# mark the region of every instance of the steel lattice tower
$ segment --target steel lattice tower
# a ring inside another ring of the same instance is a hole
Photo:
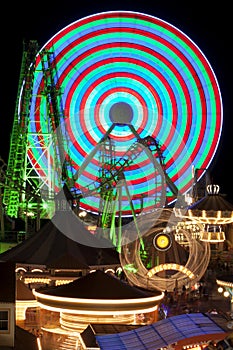
[[[31,41],[26,45],[24,44],[17,99],[11,136],[9,153],[4,190],[3,202],[5,206],[6,213],[9,217],[16,218],[20,217],[25,219],[28,216],[33,216],[39,220],[43,218],[51,218],[54,212],[54,200],[53,183],[59,171],[62,173],[59,181],[65,178],[66,174],[63,160],[64,146],[66,135],[59,134],[59,126],[63,119],[63,110],[61,102],[61,92],[59,86],[55,84],[56,72],[56,65],[52,65],[53,55],[53,51],[44,50],[38,51],[38,43],[35,41]],[[31,132],[30,123],[30,109],[32,96],[34,76],[36,71],[36,55],[40,55],[43,78],[44,78],[44,89],[40,93],[42,99],[45,99],[46,109],[47,128],[46,133],[41,134],[45,140],[43,148],[43,152],[49,155],[52,150],[54,162],[52,166],[48,161],[46,173],[50,175],[43,179],[34,169],[39,170],[39,163],[32,166],[27,156],[28,150],[28,145],[32,143],[29,141],[36,137],[40,131],[35,132]]]

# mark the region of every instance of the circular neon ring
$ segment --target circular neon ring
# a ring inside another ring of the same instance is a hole
[[[187,248],[188,255],[184,262],[180,265],[176,259],[170,262],[170,258],[164,260],[162,264],[156,265],[154,260],[154,265],[148,270],[141,258],[141,254],[138,254],[141,244],[139,239],[129,240],[130,235],[125,234],[120,257],[120,261],[128,280],[129,280],[135,285],[142,287],[146,285],[148,289],[158,289],[162,291],[166,290],[171,292],[176,288],[181,290],[182,286],[188,283],[190,287],[195,285],[203,276],[209,263],[211,252],[209,243],[198,240],[194,237],[194,232],[199,232],[203,229],[201,225],[186,225],[182,228],[179,228],[179,232],[184,236],[188,249]],[[171,245],[170,249],[173,250],[174,257],[176,256],[175,252],[177,248],[176,245],[179,244],[175,237],[177,221],[171,218],[172,209],[160,209],[160,214],[156,219],[154,213],[139,217],[138,224],[141,232],[144,238],[160,234],[164,229],[164,224],[166,224],[169,229],[172,240],[175,244]],[[163,270],[173,270],[177,272],[169,276],[164,276],[157,273]],[[145,221],[151,228],[144,233]],[[131,266],[131,271],[127,268]]]
[[[162,146],[165,159],[166,172],[182,194],[186,192],[192,187],[192,167],[199,169],[208,169],[217,149],[222,129],[222,120],[223,116],[221,95],[216,77],[207,59],[194,42],[181,31],[172,25],[158,18],[146,14],[127,11],[115,11],[95,14],[73,22],[53,36],[41,49],[54,52],[52,64],[56,69],[55,84],[60,88],[65,120],[65,131],[68,135],[69,143],[65,150],[72,160],[72,166],[69,170],[69,174],[78,170],[87,156],[104,136],[112,124],[109,114],[110,109],[115,103],[124,102],[130,105],[133,110],[132,124],[141,138],[149,135],[155,138]],[[42,69],[41,57],[38,53],[37,59],[30,115],[29,132],[38,134],[29,140],[28,157],[41,178],[48,177],[47,169],[48,159],[44,147],[47,141],[44,135],[48,134],[48,115],[46,102],[41,93],[45,84]],[[126,169],[126,177],[131,185],[135,186],[133,191],[135,196],[148,192],[153,193],[153,181],[146,184],[144,179],[152,177],[153,167],[149,167],[149,161],[142,155],[132,169]],[[117,126],[110,135],[117,145],[116,157],[121,157],[134,140],[134,135],[125,127]],[[84,186],[95,178],[98,165],[95,158],[90,169],[86,170],[82,185]],[[85,203],[87,209],[97,211],[98,201],[93,200]],[[150,207],[153,205],[149,199],[144,205]],[[137,168],[143,168],[143,174],[137,173]],[[168,196],[171,201],[174,195],[168,191]],[[54,162],[53,152],[48,161]],[[129,212],[127,207],[126,201],[124,211]]]

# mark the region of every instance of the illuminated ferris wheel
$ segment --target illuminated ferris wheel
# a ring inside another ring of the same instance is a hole
[[[12,144],[20,149],[11,149],[11,172],[22,175],[24,181],[34,185],[35,179],[39,181],[38,190],[42,195],[41,202],[46,205],[54,201],[54,195],[59,192],[65,182],[77,197],[81,208],[92,213],[96,213],[108,202],[110,212],[125,216],[149,212],[175,200],[178,193],[183,195],[192,189],[193,181],[193,169],[199,169],[199,179],[211,163],[217,149],[221,134],[223,114],[221,96],[217,80],[208,60],[194,42],[181,31],[172,25],[158,18],[146,14],[128,11],[114,11],[95,14],[75,21],[58,32],[40,49],[33,44],[33,49],[35,54],[33,64],[28,64],[28,73],[20,83],[19,98],[19,106],[15,118],[17,124],[20,119],[21,138]],[[16,193],[7,189],[4,200],[12,215],[15,215],[16,201]],[[26,154],[27,162],[20,165],[19,156],[17,166],[14,161],[14,154]],[[106,191],[112,188],[110,200],[106,200]]]
[[[192,168],[207,169],[212,160],[217,148],[221,133],[222,121],[222,106],[220,93],[217,81],[209,63],[198,47],[183,33],[173,26],[157,18],[148,15],[132,12],[119,11],[95,14],[72,23],[53,36],[43,47],[37,57],[35,65],[35,72],[28,130],[29,135],[38,134],[29,139],[28,156],[32,165],[36,164],[36,170],[40,177],[49,179],[56,190],[56,184],[48,173],[48,156],[50,165],[56,167],[56,158],[58,151],[44,152],[45,145],[52,141],[47,139],[50,107],[53,96],[48,100],[43,94],[46,85],[48,96],[48,85],[44,72],[53,69],[51,85],[55,86],[61,95],[60,102],[64,116],[50,125],[50,133],[55,132],[64,152],[63,164],[68,164],[67,175],[70,179],[78,171],[89,154],[105,136],[113,124],[110,111],[116,104],[125,103],[133,110],[129,120],[116,124],[110,136],[115,145],[115,158],[119,160],[135,140],[135,136],[128,126],[132,125],[141,139],[149,135],[162,144],[166,173],[182,194],[192,187],[193,175]],[[127,181],[133,185],[134,196],[145,193],[145,184],[152,175],[148,161],[142,156],[137,159],[137,165],[124,171]],[[88,186],[98,174],[98,161],[95,159],[80,181],[82,187]],[[86,209],[96,210],[96,204],[92,197],[83,204]],[[174,195],[168,187],[167,196],[171,201]],[[135,167],[143,169],[144,177],[139,171],[135,171]],[[152,183],[147,186],[146,192],[151,191]],[[144,206],[152,206],[149,200]]]

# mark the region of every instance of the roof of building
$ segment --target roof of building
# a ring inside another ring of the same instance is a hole
[[[33,294],[31,290],[24,282],[19,279],[17,279],[16,284],[16,300],[35,300],[35,296]]]
[[[191,205],[189,208],[191,210],[199,210],[212,211],[210,210],[217,211],[233,211],[233,205],[226,200],[219,194],[214,194],[216,195],[210,194],[207,195]]]
[[[50,269],[58,269],[67,270],[72,269],[83,270],[87,269],[87,271],[90,267],[85,263],[81,261],[80,261],[79,257],[72,255],[71,254],[69,251],[65,251],[64,253],[54,258],[47,262],[46,266]]]
[[[129,331],[141,327],[140,325],[136,325],[118,324],[90,324],[81,334],[82,339],[87,349],[88,348],[99,348],[99,347],[96,340],[96,335],[102,335],[119,333]]]
[[[39,231],[29,238],[12,248],[0,254],[0,261],[12,261],[16,263],[40,265],[44,265],[53,268],[58,267],[80,269],[89,268],[89,266],[104,265],[120,265],[119,255],[115,248],[106,240],[97,238],[88,231],[73,212],[70,210],[56,212],[53,218],[46,223]]]
[[[160,348],[164,348],[179,341],[193,337],[203,337],[210,334],[210,339],[212,334],[225,334],[224,330],[220,327],[205,314],[199,313],[194,313],[192,314],[184,314],[168,318],[149,325],[134,329],[126,332],[103,335],[96,335],[97,342],[101,350],[109,350],[107,349],[116,350],[122,349],[133,350],[156,350]]]
[[[49,295],[72,298],[97,299],[103,299],[101,300],[109,299],[113,300],[126,299],[143,298],[161,295],[161,291],[155,291],[151,292],[146,290],[143,290],[137,287],[129,285],[129,284],[121,280],[113,274],[107,273],[100,270],[96,270],[95,272],[88,273],[87,275],[79,278],[68,284],[55,287],[44,288],[40,288],[39,292],[44,294]]]

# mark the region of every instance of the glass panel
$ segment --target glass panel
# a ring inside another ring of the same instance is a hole
[[[0,320],[8,320],[8,311],[0,311]]]
[[[9,311],[0,311],[0,331],[4,331],[8,330],[9,322],[8,323],[9,319]]]

